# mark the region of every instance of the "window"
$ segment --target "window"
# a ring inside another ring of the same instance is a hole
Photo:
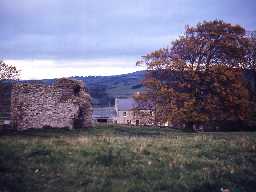
[[[127,113],[125,112],[123,112],[123,116],[126,117],[127,115]]]

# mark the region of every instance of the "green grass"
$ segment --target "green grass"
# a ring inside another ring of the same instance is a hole
[[[256,133],[252,132],[222,133],[186,133],[164,128],[106,127],[101,126],[85,130],[33,130],[17,133],[5,133],[0,136],[0,191],[8,192],[31,191],[63,192],[68,191],[120,191],[124,192],[157,191],[207,191],[218,192],[222,188],[235,192],[250,191],[255,191],[256,187]]]

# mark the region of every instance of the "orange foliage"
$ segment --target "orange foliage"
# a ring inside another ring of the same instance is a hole
[[[179,124],[206,124],[215,121],[223,121],[227,120],[234,121],[244,121],[248,119],[254,104],[251,93],[244,79],[243,71],[246,69],[255,70],[256,62],[255,52],[256,48],[255,38],[246,35],[245,31],[241,26],[229,24],[218,20],[200,23],[195,27],[187,27],[184,35],[172,43],[170,47],[162,49],[146,55],[138,64],[143,64],[147,66],[148,70],[148,74],[145,78],[144,83],[146,89],[144,93],[140,94],[139,102],[148,102],[153,104],[153,109],[156,115],[156,120],[164,122],[169,121]]]

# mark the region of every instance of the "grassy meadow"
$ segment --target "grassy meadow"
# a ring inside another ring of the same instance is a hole
[[[100,126],[85,130],[58,130],[54,129],[48,130],[31,130],[22,132],[2,133],[0,137],[0,192],[38,191],[51,192],[64,192],[68,191],[72,192],[101,191],[130,192],[183,191],[199,192],[203,191],[219,192],[223,191],[238,192],[256,192],[256,132],[218,133],[185,133],[166,128],[104,127]]]

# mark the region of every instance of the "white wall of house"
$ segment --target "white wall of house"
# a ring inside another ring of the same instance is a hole
[[[117,111],[117,115],[116,120],[117,124],[130,124],[135,125],[136,123],[136,117],[134,116],[134,112],[132,111]],[[139,120],[138,118],[137,120]]]

